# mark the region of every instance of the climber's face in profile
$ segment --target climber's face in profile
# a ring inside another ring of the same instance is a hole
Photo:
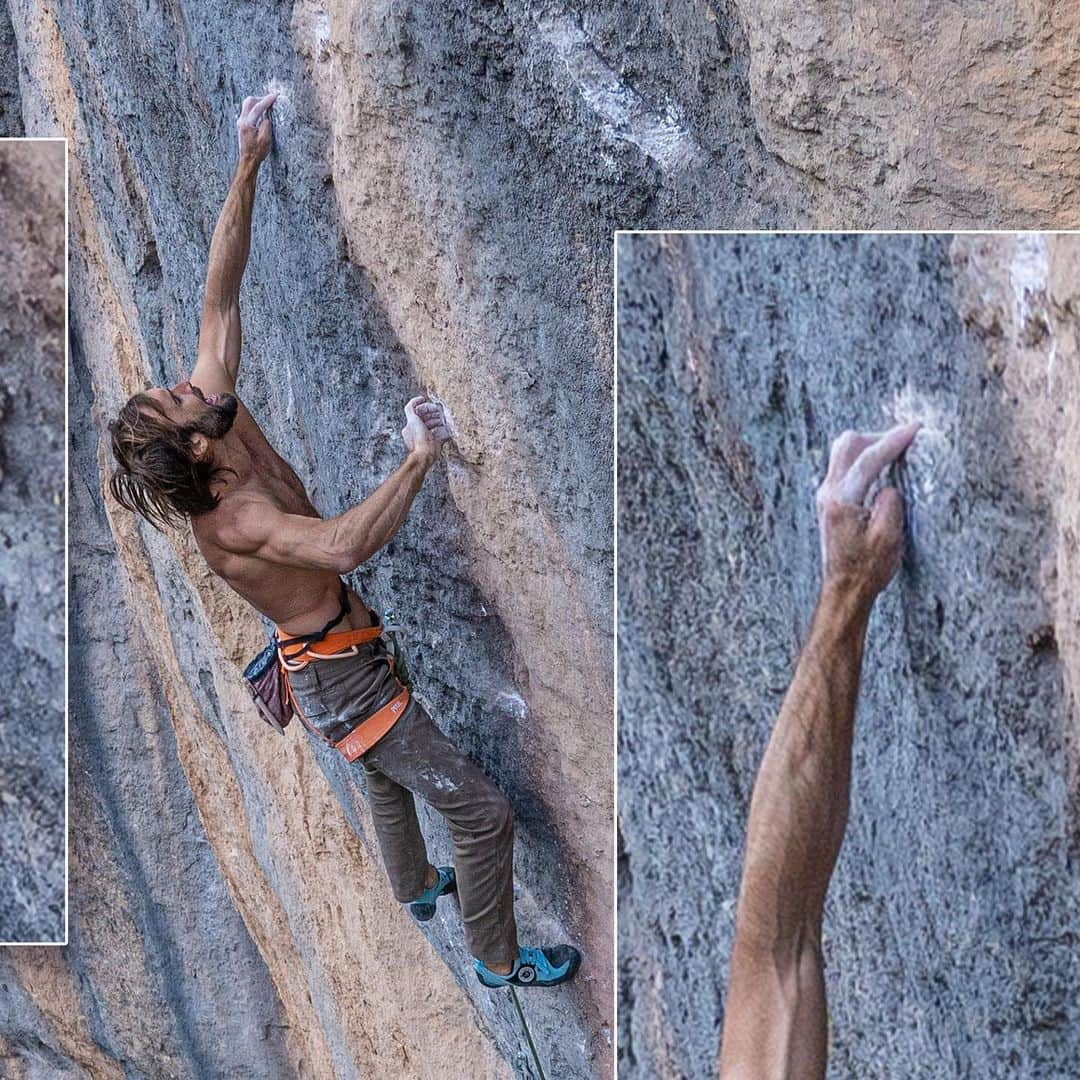
[[[227,393],[208,396],[186,381],[169,388],[154,388],[131,396],[109,428],[117,468],[110,479],[110,488],[120,504],[141,514],[159,528],[180,523],[184,517],[211,511],[219,501],[211,488],[221,472],[215,444],[231,430],[239,408],[237,397]]]
[[[233,394],[225,394],[205,396],[201,390],[187,380],[168,388],[155,388],[135,397],[140,398],[139,407],[141,412],[156,412],[161,418],[178,428],[193,434],[201,434],[211,439],[223,437],[231,428],[237,415],[238,401]]]

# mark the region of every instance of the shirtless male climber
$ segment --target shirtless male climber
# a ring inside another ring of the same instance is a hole
[[[827,474],[816,496],[823,561],[823,581],[808,636],[761,765],[752,794],[725,1013],[720,1072],[724,1080],[802,1080],[826,1076],[827,1018],[821,942],[822,915],[827,887],[841,847],[848,813],[853,728],[866,629],[874,601],[899,568],[904,536],[904,503],[896,488],[883,486],[867,509],[864,503],[877,477],[906,451],[921,425],[909,423],[878,434],[844,433],[833,443]]]
[[[277,641],[249,671],[286,723],[291,705],[311,733],[362,764],[380,850],[395,895],[420,922],[434,917],[438,898],[457,890],[466,939],[480,982],[487,987],[556,985],[574,977],[581,959],[569,944],[543,948],[519,947],[513,905],[513,817],[508,801],[472,761],[452,745],[397,680],[377,619],[340,578],[376,554],[397,532],[448,434],[440,407],[417,396],[405,407],[405,460],[368,498],[337,516],[324,520],[312,505],[297,474],[272,448],[255,420],[235,394],[241,351],[240,287],[249,252],[251,220],[259,166],[271,149],[274,94],[244,100],[238,122],[239,162],[211,241],[196,361],[190,381],[133,395],[110,425],[116,468],[109,485],[116,500],[160,528],[189,521],[196,543],[211,569],[276,625]],[[415,812],[413,792],[424,799],[446,818],[454,841],[454,868],[431,866]]]

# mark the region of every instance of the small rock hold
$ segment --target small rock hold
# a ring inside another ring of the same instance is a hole
[[[1026,642],[1029,648],[1034,652],[1055,650],[1057,646],[1055,630],[1053,625],[1046,624],[1037,628],[1027,635]]]

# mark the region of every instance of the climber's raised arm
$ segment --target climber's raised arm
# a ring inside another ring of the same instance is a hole
[[[272,123],[269,111],[277,97],[275,92],[261,98],[249,97],[244,100],[238,122],[239,160],[211,241],[200,328],[197,360],[189,381],[207,395],[234,392],[241,354],[240,285],[249,255],[252,211],[259,167],[272,146]]]
[[[827,1051],[827,1019],[821,948],[822,915],[827,888],[842,844],[848,813],[853,728],[866,630],[873,602],[899,567],[904,531],[904,504],[896,488],[884,487],[868,508],[863,504],[879,474],[903,453],[917,433],[917,423],[875,435],[844,434],[833,444],[828,473],[817,495],[824,578],[809,634],[763,759],[752,794],[723,1031],[721,1075],[726,1080],[744,1080],[824,1077]]]

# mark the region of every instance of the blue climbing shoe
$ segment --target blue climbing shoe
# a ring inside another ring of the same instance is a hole
[[[568,981],[577,973],[582,955],[577,949],[569,945],[540,948],[521,947],[512,971],[507,975],[501,975],[489,970],[479,959],[475,961],[476,974],[481,984],[489,988],[498,988],[511,986],[530,987],[552,987]]]
[[[456,892],[456,878],[454,869],[450,867],[437,867],[438,880],[408,905],[411,914],[418,922],[425,922],[431,920],[436,912],[436,902],[439,896]]]

